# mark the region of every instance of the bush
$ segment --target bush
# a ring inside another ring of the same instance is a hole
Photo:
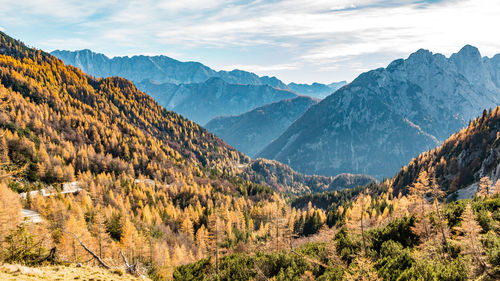
[[[336,249],[337,254],[339,255],[341,259],[349,264],[355,259],[356,255],[360,252],[361,248],[361,243],[360,239],[356,239],[351,235],[349,235],[345,227],[340,229],[338,233],[335,235]]]
[[[415,223],[415,219],[412,215],[412,217],[405,217],[400,219],[396,219],[390,222],[387,226],[379,228],[374,229],[370,231],[370,235],[372,238],[372,249],[379,253],[381,252],[382,246],[385,242],[390,241],[394,241],[399,243],[403,247],[411,247],[415,246],[418,242],[418,237],[411,230]]]
[[[5,237],[5,247],[1,253],[5,263],[18,263],[28,265],[37,265],[44,261],[48,260],[54,262],[54,252],[49,253],[47,249],[43,247],[41,241],[36,241],[34,236],[29,233],[29,232],[25,223],[18,225],[17,229]]]
[[[215,270],[210,262],[210,258],[205,258],[207,259],[202,259],[196,262],[196,263],[184,265],[177,267],[173,274],[173,280],[185,281],[192,280],[212,280],[207,277],[216,271]]]
[[[385,280],[401,280],[400,277],[409,269],[414,265],[414,260],[411,256],[411,252],[408,248],[404,248],[400,243],[390,240],[383,243],[381,249],[380,258],[374,266],[378,273],[379,277],[381,277]]]
[[[488,258],[488,262],[492,265],[493,268],[492,273],[497,274],[495,275],[500,275],[500,238],[495,232],[491,231],[487,233],[482,241],[483,246],[486,251],[486,254]]]

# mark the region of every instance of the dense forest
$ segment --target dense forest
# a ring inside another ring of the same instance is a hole
[[[392,181],[391,185],[395,192],[405,192],[405,187],[415,182],[420,175],[420,173],[425,171],[435,182],[449,193],[456,191],[478,181],[483,177],[489,174],[500,172],[495,170],[500,162],[500,111],[498,107],[493,110],[484,110],[482,116],[471,121],[469,126],[456,133],[451,136],[440,146],[434,149],[419,155],[400,171]]]
[[[213,258],[205,258],[195,263],[178,267],[173,275],[175,280],[498,280],[500,275],[500,180],[493,182],[486,176],[479,181],[477,193],[473,198],[453,201],[446,198],[446,193],[423,168],[417,179],[403,192],[394,197],[394,192],[388,181],[357,188],[301,196],[291,201],[294,208],[312,209],[316,206],[328,210],[325,224],[312,222],[312,232],[305,233],[310,239],[275,239],[275,246],[265,250],[243,254],[237,253],[223,257],[218,263],[212,263]]]
[[[259,184],[268,185],[274,189],[284,193],[298,195],[350,188],[366,185],[370,183],[377,182],[375,178],[365,175],[341,174],[334,177],[329,177],[317,175],[306,175],[298,173],[288,166],[277,161],[259,158],[250,163],[245,169],[241,176]]]
[[[0,238],[4,244],[2,254],[5,261],[35,263],[48,257],[63,262],[85,262],[93,258],[81,245],[92,249],[107,266],[122,264],[121,252],[132,263],[141,264],[153,276],[169,278],[175,266],[209,256],[216,252],[221,254],[236,251],[241,245],[263,243],[272,237],[272,222],[280,220],[285,227],[300,219],[305,220],[309,212],[290,209],[282,197],[266,185],[256,184],[238,176],[242,165],[248,164],[248,158],[230,147],[195,123],[164,109],[128,81],[120,78],[95,79],[41,51],[28,48],[2,33],[0,39],[0,155],[2,163],[2,207],[0,219],[10,223],[3,223]],[[21,208],[32,210],[42,215],[43,223],[17,226],[20,219]],[[75,194],[62,195],[66,183],[74,183],[82,190]],[[31,192],[42,189],[55,190],[55,196],[43,196]],[[16,193],[27,194],[20,204],[15,204]],[[312,210],[325,220],[325,213],[320,210]],[[31,242],[18,244],[23,240]]]
[[[83,264],[113,270],[123,268],[132,275],[146,275],[155,280],[496,280],[500,277],[500,183],[493,175],[498,164],[500,107],[485,113],[438,148],[417,157],[393,179],[378,183],[368,178],[303,176],[279,163],[263,160],[254,162],[196,124],[163,108],[125,79],[116,77],[103,79],[91,77],[41,51],[30,48],[0,32],[0,262],[30,266]],[[447,194],[472,183],[478,183],[478,192],[469,199],[455,201]],[[337,191],[335,180],[353,187]],[[472,167],[469,176],[458,176],[466,172],[468,166]]]
[[[250,253],[237,253],[223,257],[218,263],[212,263],[213,258],[201,259],[195,263],[178,267],[173,275],[175,280],[499,280],[500,273],[500,181],[497,177],[499,132],[500,106],[471,121],[469,127],[452,136],[439,148],[422,154],[404,168],[392,179],[355,188],[303,195],[292,199],[290,203],[293,208],[309,210],[315,208],[326,211],[326,222],[307,223],[307,238],[276,239],[270,248]],[[473,169],[471,175],[477,173],[475,178],[455,178],[438,173],[428,160],[432,154],[438,159],[469,158],[472,153],[482,170]],[[455,187],[464,187],[474,183],[478,186],[470,199],[456,200],[448,195],[454,191],[454,187],[447,184],[445,179],[456,182]],[[414,178],[406,177],[407,184],[397,186],[402,176],[409,175],[409,171],[418,171]]]

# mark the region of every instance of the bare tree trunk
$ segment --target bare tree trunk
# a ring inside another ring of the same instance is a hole
[[[218,244],[218,230],[217,219],[216,217],[215,228],[215,243],[216,265],[216,269],[217,279],[219,279],[219,262],[218,251],[219,253]]]
[[[122,257],[125,264],[127,273],[129,273],[133,275],[135,275],[137,271],[136,270],[136,264],[130,265],[126,257],[120,249],[120,254]]]
[[[364,209],[363,212],[361,215],[361,228],[363,244],[365,256],[367,256],[367,252],[365,236],[364,229],[363,221]]]
[[[70,233],[80,244],[83,248],[97,260],[101,266],[107,269],[110,269],[110,266],[109,266],[97,255],[86,246],[78,237],[78,236],[73,233]]]
[[[422,198],[421,205],[422,217],[424,221],[425,218],[425,213],[424,200],[427,200],[424,198]],[[424,226],[424,230],[427,237],[430,237],[430,234],[428,228],[427,223],[424,222],[423,224]]]
[[[446,252],[449,253],[449,247],[448,243],[444,230],[444,221],[441,215],[441,213],[438,204],[437,199],[435,199],[435,203],[434,201],[435,206],[439,221],[440,221],[439,223],[442,236],[445,247]]]

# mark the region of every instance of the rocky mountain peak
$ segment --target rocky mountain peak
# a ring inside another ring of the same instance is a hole
[[[477,87],[483,88],[491,91],[495,89],[496,87],[491,80],[491,75],[488,70],[484,63],[479,51],[476,47],[469,45],[465,45],[459,52],[452,55],[449,59],[457,66],[457,71],[465,77],[469,82],[473,84]]]
[[[491,81],[493,77],[500,78],[500,65],[494,64],[491,59],[482,59],[477,49],[471,46],[467,46],[450,58],[421,49],[412,54],[406,59],[395,60],[386,68],[381,68],[361,74],[354,81],[310,108],[279,137],[260,152],[257,156],[281,161],[302,172],[332,176],[344,172],[368,174],[380,178],[392,176],[404,164],[420,153],[437,145],[451,134],[467,125],[470,120],[481,114],[484,109],[494,107],[500,104],[499,89]]]
[[[451,56],[457,59],[463,59],[477,62],[481,60],[481,55],[479,49],[476,47],[468,44],[461,48],[459,52]]]
[[[413,53],[408,57],[407,61],[412,61],[427,62],[431,60],[433,55],[433,53],[426,49],[425,49],[422,48],[417,51]]]

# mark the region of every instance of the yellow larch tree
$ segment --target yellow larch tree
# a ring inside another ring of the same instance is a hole
[[[365,257],[367,254],[367,245],[365,231],[369,227],[370,221],[370,216],[368,212],[371,202],[371,195],[364,193],[360,193],[357,198],[352,207],[347,211],[346,218],[347,218],[346,225],[352,231],[360,233],[362,237],[363,246]]]

